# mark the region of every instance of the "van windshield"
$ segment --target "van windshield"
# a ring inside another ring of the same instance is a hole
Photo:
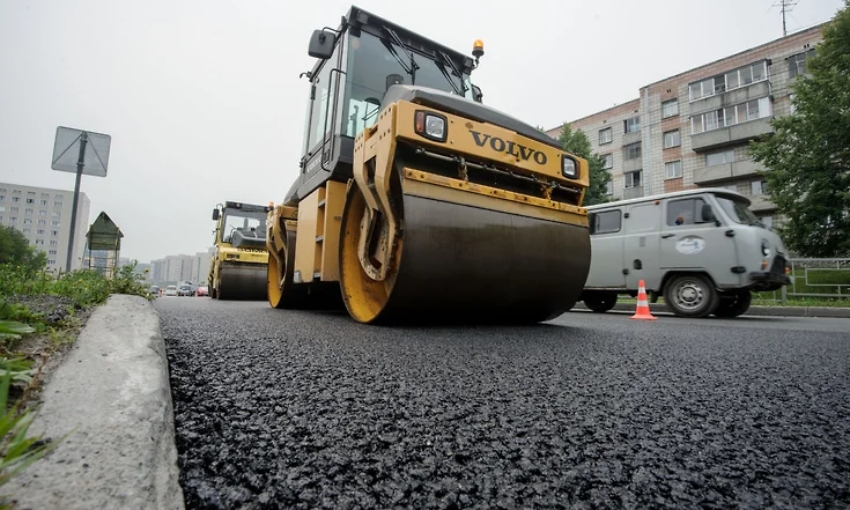
[[[724,210],[732,219],[738,223],[755,226],[765,227],[758,219],[753,212],[749,210],[744,201],[731,199],[727,197],[720,196],[716,196],[716,198]]]

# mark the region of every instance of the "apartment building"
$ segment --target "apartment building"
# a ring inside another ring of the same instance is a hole
[[[197,285],[202,285],[206,283],[207,278],[213,254],[215,249],[211,248],[206,252],[198,252],[193,255],[171,255],[167,256],[162,259],[153,260],[150,265],[151,267],[151,273],[149,280],[156,282],[179,282],[187,281]]]
[[[73,190],[67,190],[29,186],[0,182],[0,225],[15,227],[25,235],[32,245],[47,254],[49,269],[67,271],[66,265],[73,201]],[[82,268],[89,219],[90,199],[81,191],[78,201],[76,223],[71,266],[70,270]]]
[[[574,128],[581,129],[588,137],[595,153],[603,156],[612,178],[608,185],[608,194],[616,200],[699,187],[725,187],[747,195],[753,202],[752,209],[767,226],[778,226],[782,221],[765,192],[763,179],[755,173],[762,168],[748,157],[746,147],[751,139],[772,131],[768,121],[772,118],[793,113],[793,98],[788,85],[806,72],[806,59],[814,53],[816,44],[822,39],[821,24],[644,86],[639,91],[639,98],[568,123]],[[561,126],[546,131],[557,139]]]

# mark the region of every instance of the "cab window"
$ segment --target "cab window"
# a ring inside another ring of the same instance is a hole
[[[668,202],[666,222],[668,226],[683,226],[701,224],[706,222],[702,216],[702,207],[706,202],[701,198],[690,198],[686,199],[672,200]]]

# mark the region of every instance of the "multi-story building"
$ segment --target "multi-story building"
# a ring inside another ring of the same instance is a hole
[[[151,262],[151,275],[149,280],[157,282],[182,282],[187,281],[197,285],[202,285],[206,282],[210,266],[212,255],[215,249],[211,248],[206,252],[198,252],[194,255],[169,255],[162,259],[155,260]]]
[[[67,190],[38,187],[7,183],[0,183],[0,225],[15,227],[25,235],[32,245],[48,255],[48,269],[67,271],[66,265],[73,203],[73,190]],[[70,271],[82,268],[88,228],[90,201],[84,192],[79,193],[71,266]]]
[[[641,87],[637,99],[568,123],[586,134],[596,154],[602,155],[612,178],[608,185],[608,194],[616,200],[697,187],[727,187],[750,197],[753,210],[768,227],[779,224],[781,220],[765,192],[762,178],[755,173],[762,168],[748,157],[747,150],[748,141],[772,131],[769,119],[794,112],[789,84],[799,76],[806,74],[806,58],[814,53],[816,44],[822,39],[822,24]],[[561,126],[546,131],[551,136],[558,138]]]

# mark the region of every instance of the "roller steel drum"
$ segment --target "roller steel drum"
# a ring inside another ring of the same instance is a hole
[[[571,309],[577,301],[586,281],[590,263],[590,242],[587,227],[407,194],[403,195],[402,233],[395,264],[398,269],[384,283],[370,280],[360,266],[356,251],[365,202],[356,187],[352,187],[342,221],[343,234],[340,261],[341,287],[346,304],[355,320],[366,323],[420,322],[533,323],[552,319]]]
[[[265,264],[233,264],[223,263],[220,270],[220,286],[218,292],[218,298],[222,300],[265,300],[267,295],[267,269]]]

